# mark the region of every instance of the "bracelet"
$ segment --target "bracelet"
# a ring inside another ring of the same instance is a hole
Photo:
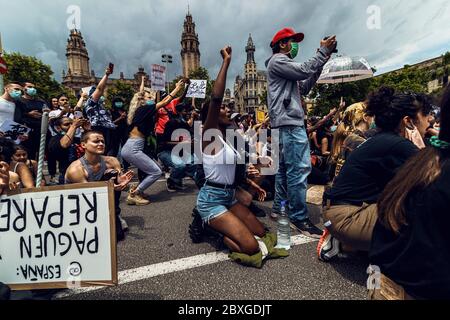
[[[66,138],[67,136],[72,143],[73,141],[74,140],[67,135],[69,134],[65,134]]]

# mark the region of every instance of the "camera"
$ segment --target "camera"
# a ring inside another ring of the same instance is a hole
[[[332,53],[338,53],[337,44],[337,40],[336,42],[336,46],[334,50],[333,49]],[[328,36],[323,39],[324,41],[330,38],[330,36]]]

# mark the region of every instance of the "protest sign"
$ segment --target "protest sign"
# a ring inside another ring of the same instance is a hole
[[[191,81],[186,97],[196,98],[200,98],[204,99],[206,96],[207,84],[207,80],[189,80]]]
[[[89,94],[90,90],[91,90],[92,86],[88,86],[90,87],[85,87],[81,89],[82,93],[84,93]]]
[[[6,283],[14,290],[65,288],[96,285],[109,286],[117,285],[117,258],[113,184],[106,182],[80,184],[32,189],[26,189],[21,192],[0,196],[0,282]]]
[[[31,130],[31,129],[23,125],[17,123],[11,120],[6,120],[1,124],[0,128],[0,132],[2,132],[4,136],[4,137],[8,138],[12,140],[17,144],[18,144],[23,141],[23,137],[28,135],[28,134]]]
[[[256,114],[257,123],[264,123],[266,119],[266,115],[264,111],[260,111],[258,110],[257,109]]]
[[[155,90],[163,91],[165,90],[166,68],[162,66],[154,64],[151,67],[151,88]]]

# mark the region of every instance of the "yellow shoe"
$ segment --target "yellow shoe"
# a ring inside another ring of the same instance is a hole
[[[127,199],[127,204],[129,205],[144,206],[150,204],[150,201],[149,201],[145,199],[141,196],[139,194],[135,194],[129,193]]]

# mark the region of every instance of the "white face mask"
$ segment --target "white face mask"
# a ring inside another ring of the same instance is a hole
[[[412,129],[411,129],[407,127],[405,129],[405,138],[409,140],[415,144],[419,149],[423,149],[427,147],[426,146],[422,137],[417,127],[413,126]]]

